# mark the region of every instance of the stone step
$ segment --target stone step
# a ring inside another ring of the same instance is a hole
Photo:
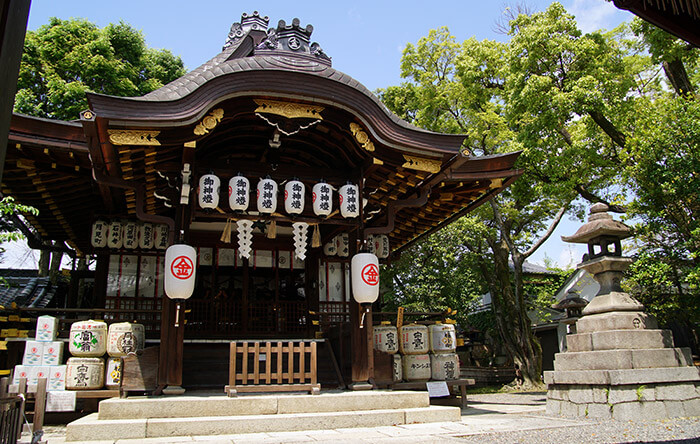
[[[113,398],[102,401],[99,405],[99,420],[134,419],[227,416],[260,415],[377,410],[430,407],[428,392],[408,391],[389,391],[375,390],[361,392],[328,392],[317,395],[299,394],[277,395],[245,395],[233,398],[222,396],[132,397],[125,399]]]
[[[591,370],[608,370],[621,369],[664,368],[692,366],[693,362],[688,348],[667,348],[665,349],[610,350],[579,352],[569,352],[559,353],[555,355],[554,367],[556,371]]]
[[[387,426],[405,424],[456,421],[461,421],[461,410],[457,407],[431,406],[416,408],[361,410],[339,412],[295,413],[268,415],[208,416],[165,418],[114,419],[99,419],[97,414],[92,414],[71,423],[66,427],[66,442],[129,439],[160,438],[271,432],[333,429],[342,428]]]
[[[669,348],[673,348],[673,338],[670,330],[656,330],[614,330],[575,334],[566,336],[568,352],[575,352],[625,349],[646,349]]]

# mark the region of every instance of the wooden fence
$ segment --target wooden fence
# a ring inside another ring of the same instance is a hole
[[[24,399],[19,396],[9,396],[5,397],[0,397],[0,444],[15,444],[20,437],[22,428],[23,407]]]
[[[313,394],[319,394],[321,385],[317,383],[317,343],[312,341],[299,341],[277,342],[246,341],[242,342],[231,342],[230,347],[229,374],[229,384],[224,388],[229,396],[236,396],[237,392],[309,391]]]

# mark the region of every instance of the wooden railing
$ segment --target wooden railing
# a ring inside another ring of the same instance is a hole
[[[24,398],[18,396],[9,396],[5,397],[0,397],[0,444],[15,444],[20,437],[21,434]]]
[[[229,396],[236,396],[237,392],[250,392],[309,391],[313,394],[319,394],[321,385],[317,383],[317,345],[315,341],[264,342],[258,341],[231,342],[230,347],[229,374],[229,384],[224,389]]]

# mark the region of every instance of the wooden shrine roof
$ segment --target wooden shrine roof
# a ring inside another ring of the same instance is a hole
[[[257,177],[272,176],[278,183],[296,176],[310,187],[321,178],[336,186],[364,177],[364,195],[369,199],[364,213],[367,233],[388,233],[394,252],[482,204],[513,182],[523,172],[514,168],[519,153],[473,158],[462,146],[465,136],[434,133],[412,126],[391,113],[373,94],[352,78],[331,68],[330,60],[316,43],[310,43],[311,27],[302,28],[296,18],[290,26],[282,21],[273,30],[267,30],[268,19],[255,13],[234,24],[222,52],[194,71],[143,97],[127,98],[88,94],[90,109],[82,114],[80,122],[56,122],[14,115],[10,139],[22,147],[8,157],[9,175],[2,187],[21,202],[41,207],[36,226],[43,236],[52,239],[70,239],[75,246],[86,247],[92,215],[152,216],[173,219],[184,152],[192,147],[194,160],[193,192],[200,174],[212,170],[220,176],[224,190],[230,176],[242,171],[255,185]],[[191,197],[194,220],[213,222],[233,217],[223,194],[219,213],[198,210],[194,191]],[[324,241],[345,228],[359,224],[336,214],[321,222]],[[296,219],[319,223],[310,206]],[[270,218],[290,222],[281,213]],[[46,183],[56,184],[56,189],[48,190]],[[41,202],[48,195],[54,203]]]
[[[697,47],[700,47],[700,0],[612,0],[617,8],[626,10],[680,38],[692,44]]]

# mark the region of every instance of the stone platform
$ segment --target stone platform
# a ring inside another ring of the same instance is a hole
[[[100,403],[98,413],[92,414],[71,423],[66,427],[66,441],[134,439],[272,432],[314,430],[359,427],[371,427],[434,422],[461,421],[461,410],[457,407],[430,406],[427,392],[375,391],[323,393],[315,396],[303,394],[269,395],[249,395],[232,398],[221,396],[141,397],[105,400]]]

